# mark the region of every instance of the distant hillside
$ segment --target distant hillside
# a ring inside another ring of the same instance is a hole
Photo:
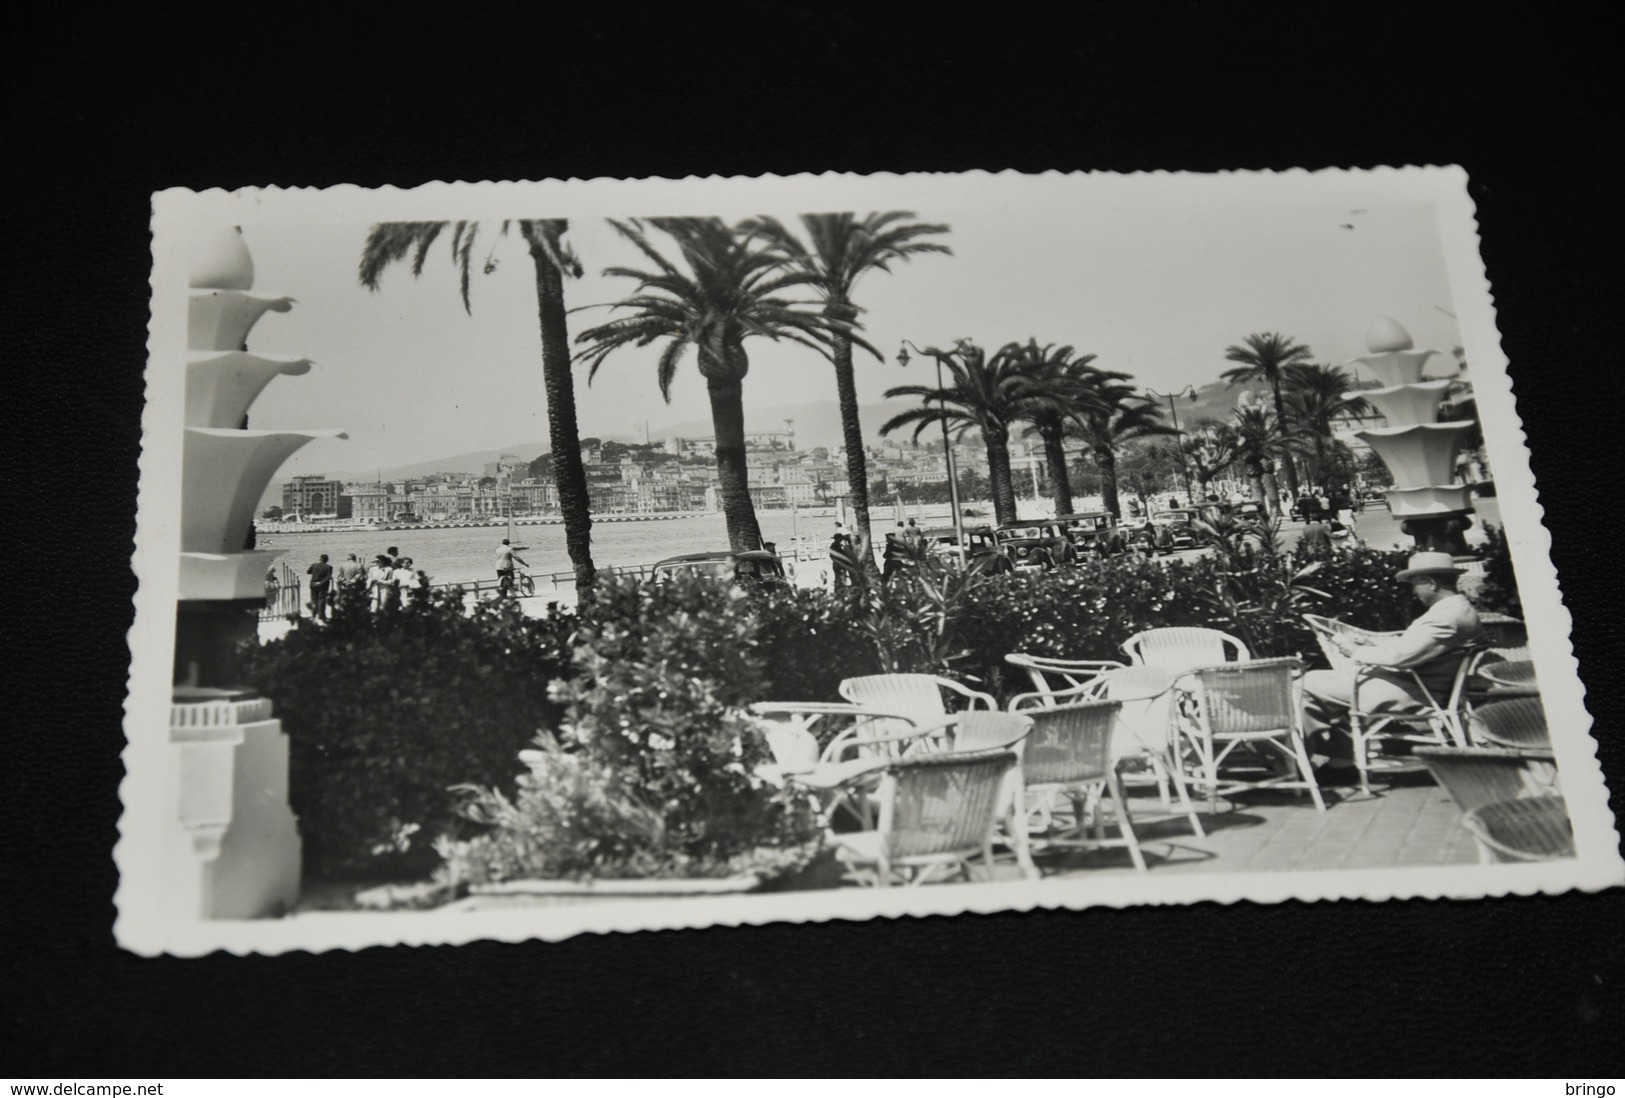
[[[533,441],[491,449],[479,450],[380,469],[323,471],[328,477],[348,482],[397,481],[441,472],[477,473],[504,454],[515,454],[529,461],[551,449],[547,441]],[[746,431],[785,431],[785,419],[793,420],[797,445],[803,449],[840,446],[841,436],[839,407],[835,400],[745,410]],[[879,442],[878,426],[907,405],[884,403],[860,405],[860,416],[866,440],[871,445]],[[650,427],[649,436],[653,441],[671,437],[708,437],[714,432],[708,418]],[[270,483],[258,509],[281,504],[284,477]],[[641,434],[623,433],[595,437],[622,442],[641,441]]]
[[[833,449],[841,444],[840,408],[835,400],[801,404],[749,409],[744,412],[747,432],[785,431],[785,419],[793,420],[798,449],[821,447]],[[348,482],[398,481],[438,473],[477,473],[504,454],[515,454],[529,461],[551,449],[547,441],[535,441],[469,452],[381,469],[327,471],[329,477]],[[1176,402],[1180,426],[1186,430],[1203,418],[1227,420],[1243,389],[1227,387],[1221,382],[1200,387],[1197,399],[1179,398]],[[878,445],[882,440],[878,428],[889,418],[908,407],[906,400],[859,405],[860,419],[867,445]],[[669,437],[709,437],[713,432],[709,419],[650,426],[649,436],[653,441]],[[272,481],[261,502],[260,510],[281,503],[284,478]],[[624,442],[641,441],[641,435],[625,433],[597,437]],[[901,432],[892,439],[907,442],[909,432]],[[935,428],[926,438],[936,440]],[[1167,400],[1161,403],[1166,416]]]

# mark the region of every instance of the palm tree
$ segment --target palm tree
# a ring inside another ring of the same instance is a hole
[[[988,455],[990,488],[998,524],[1016,521],[1016,512],[1008,446],[1010,428],[1035,401],[1054,399],[1038,392],[1019,356],[1001,352],[989,360],[982,349],[967,339],[960,339],[952,351],[945,352],[932,348],[923,349],[925,354],[942,361],[950,377],[941,390],[932,386],[901,386],[886,390],[886,398],[913,397],[922,401],[921,406],[895,415],[879,429],[883,436],[912,423],[916,440],[927,427],[945,423],[956,441],[973,427],[980,431]]]
[[[732,229],[719,218],[652,218],[647,223],[675,241],[687,270],[667,259],[647,238],[642,220],[609,223],[659,269],[652,272],[612,266],[604,274],[634,279],[639,283],[633,295],[611,307],[632,312],[579,334],[576,341],[587,345],[579,355],[589,366],[589,384],[605,358],[619,348],[666,341],[657,362],[657,383],[667,403],[677,368],[691,346],[697,351],[698,369],[707,382],[715,437],[719,491],[731,548],[736,552],[760,548],[761,537],[748,487],[742,385],[750,367],[744,340],[757,336],[800,343],[828,356],[831,340],[845,325],[814,310],[816,304],[774,296],[784,289],[812,283],[810,273],[787,268],[784,257],[767,249],[761,235]]]
[[[1306,363],[1313,354],[1308,346],[1296,343],[1288,335],[1272,333],[1250,333],[1240,345],[1226,347],[1225,359],[1241,365],[1224,371],[1221,377],[1232,385],[1258,380],[1269,384],[1273,393],[1276,421],[1286,431],[1291,422],[1284,399],[1283,390],[1288,369],[1294,365]],[[1288,487],[1294,499],[1299,493],[1298,478],[1289,454],[1282,453],[1281,457]]]
[[[590,592],[597,579],[590,552],[590,503],[580,449],[563,286],[564,277],[581,277],[581,263],[561,239],[569,227],[565,219],[519,219],[518,230],[528,249],[535,269],[541,338],[543,387],[546,399],[553,473],[565,529],[566,548],[574,568],[578,593]],[[387,222],[373,225],[363,249],[358,273],[361,283],[376,293],[385,268],[410,256],[410,268],[414,278],[421,274],[428,251],[449,223],[441,222]],[[459,221],[452,226],[451,255],[460,275],[460,290],[465,309],[471,316],[470,278],[474,244],[479,231],[479,222]],[[485,259],[485,274],[495,269],[495,259]],[[510,222],[503,221],[499,233],[506,235]]]
[[[1227,424],[1205,419],[1196,422],[1181,443],[1181,448],[1201,487],[1202,495],[1206,495],[1212,481],[1235,460],[1236,438],[1234,428]]]
[[[1158,401],[1137,392],[1130,383],[1130,375],[1114,371],[1095,371],[1086,383],[1089,390],[1089,401],[1069,423],[1067,434],[1082,441],[1090,450],[1101,475],[1101,491],[1105,506],[1115,518],[1122,518],[1118,487],[1117,454],[1124,445],[1137,440],[1178,434],[1163,418]]]
[[[1064,438],[1068,421],[1084,407],[1099,409],[1099,399],[1089,382],[1100,372],[1090,365],[1098,357],[1092,354],[1076,355],[1072,346],[1039,345],[1031,338],[1025,346],[1012,342],[998,353],[1013,356],[1022,370],[1029,375],[1034,395],[1046,395],[1047,399],[1029,400],[1022,409],[1021,418],[1029,422],[1043,443],[1049,477],[1054,491],[1055,515],[1072,514],[1073,502],[1064,449]]]
[[[1296,432],[1313,443],[1315,458],[1315,479],[1323,489],[1327,486],[1328,443],[1335,444],[1332,425],[1342,415],[1364,413],[1370,406],[1357,393],[1351,376],[1340,367],[1312,364],[1289,366],[1286,375],[1286,400]]]
[[[812,247],[805,247],[791,231],[774,218],[762,217],[741,225],[742,230],[760,232],[774,249],[812,277],[809,283],[822,299],[825,316],[843,323],[825,352],[835,371],[853,519],[865,548],[871,543],[867,465],[859,416],[852,357],[853,345],[862,347],[883,362],[884,355],[856,334],[860,309],[852,300],[853,287],[864,274],[874,269],[890,274],[892,262],[927,253],[953,254],[947,246],[919,238],[949,232],[949,226],[914,222],[913,212],[895,211],[884,213],[872,212],[859,220],[853,213],[807,214],[799,218]]]
[[[1263,501],[1272,517],[1280,516],[1280,501],[1274,475],[1277,462],[1288,458],[1293,442],[1281,429],[1278,420],[1263,407],[1238,408],[1233,414],[1235,461],[1241,465],[1247,477],[1252,494]]]

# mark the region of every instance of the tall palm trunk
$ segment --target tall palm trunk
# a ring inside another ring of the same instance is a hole
[[[1042,428],[1041,433],[1049,475],[1053,486],[1055,512],[1057,516],[1073,513],[1073,500],[1062,440],[1061,428],[1057,426],[1053,428]]]
[[[536,272],[542,347],[543,377],[554,478],[564,523],[566,547],[574,569],[578,593],[592,590],[597,574],[590,554],[590,502],[580,448],[563,287],[563,274],[554,259],[562,249],[560,238],[567,227],[566,220],[538,220],[526,235]]]
[[[1266,490],[1263,470],[1261,466],[1249,464],[1246,469],[1249,490],[1255,498],[1264,503],[1270,515],[1275,516],[1278,501],[1272,492]]]
[[[1281,514],[1280,489],[1276,476],[1272,469],[1266,467],[1262,473],[1262,486],[1265,496],[1266,506],[1271,518],[1279,518]]]
[[[1120,520],[1121,514],[1115,453],[1110,447],[1098,447],[1093,450],[1101,477],[1101,492],[1104,505],[1114,518]]]
[[[837,335],[832,344],[832,362],[835,370],[852,514],[860,542],[859,559],[873,559],[869,549],[872,544],[869,510],[869,485],[855,385],[850,339],[843,335]],[[832,305],[825,309],[826,314],[848,320],[857,313],[849,304],[843,311]]]
[[[707,375],[707,384],[716,442],[716,457],[720,499],[732,552],[761,549],[760,532],[749,490],[742,397],[742,379],[729,376],[715,377]],[[702,351],[702,373],[706,354]]]
[[[1284,435],[1288,430],[1289,421],[1286,412],[1279,373],[1271,380],[1278,427]],[[1290,493],[1295,500],[1300,494],[1297,473],[1290,454],[1283,452],[1280,458],[1282,467]]]
[[[985,442],[989,466],[989,478],[996,523],[1000,525],[1016,521],[1016,508],[1008,446],[1008,434],[1002,430],[984,428]]]

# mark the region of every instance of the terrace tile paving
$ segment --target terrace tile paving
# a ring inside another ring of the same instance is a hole
[[[1294,791],[1249,791],[1218,799],[1218,811],[1210,816],[1205,799],[1195,801],[1206,835],[1202,840],[1193,835],[1185,817],[1166,813],[1154,795],[1129,794],[1128,802],[1149,871],[1153,874],[1223,872],[1299,871],[1474,864],[1479,858],[1471,835],[1461,825],[1457,805],[1423,773],[1395,774],[1373,785],[1373,795],[1365,796],[1354,786],[1323,778],[1322,791],[1328,811],[1317,812],[1309,798]],[[1124,849],[1041,851],[1035,856],[1046,877],[1133,875],[1137,873]],[[999,865],[995,878],[1017,877],[1014,866]]]

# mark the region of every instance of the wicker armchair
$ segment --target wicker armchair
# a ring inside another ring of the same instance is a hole
[[[1191,783],[1208,791],[1209,811],[1217,811],[1217,797],[1250,788],[1297,788],[1310,795],[1318,811],[1326,811],[1304,743],[1302,716],[1302,662],[1294,657],[1223,664],[1194,670],[1194,719],[1182,720],[1181,731],[1195,765],[1187,772]],[[1220,769],[1251,753],[1253,757],[1248,777],[1221,777]]]
[[[1539,861],[1575,856],[1573,830],[1562,797],[1548,796],[1496,802],[1480,806],[1467,813],[1462,822],[1477,840],[1481,862],[1485,864]]]
[[[1094,681],[1049,692],[1031,692],[1012,696],[1006,707],[1013,712],[1023,712],[1035,717],[1040,710],[1105,700],[1119,706],[1116,731],[1125,731],[1124,724],[1139,723],[1140,735],[1114,736],[1108,741],[1114,767],[1122,759],[1134,760],[1150,766],[1149,777],[1155,782],[1163,810],[1173,812],[1170,785],[1177,791],[1179,807],[1197,838],[1206,838],[1176,761],[1172,719],[1164,695],[1172,690],[1172,676],[1149,669],[1117,667],[1104,671]],[[1148,724],[1153,731],[1148,737],[1144,731]]]
[[[1025,824],[1045,847],[1126,847],[1136,869],[1147,869],[1112,757],[1111,741],[1123,703],[1117,701],[1095,701],[1029,711],[1034,726],[1025,743],[1021,772],[1026,792]],[[1054,833],[1054,799],[1064,793],[1073,805],[1072,827],[1064,832]],[[1119,832],[1118,839],[1106,839],[1102,809],[1106,793],[1111,796]]]
[[[1026,671],[1033,685],[1033,694],[1052,699],[1059,697],[1080,698],[1100,688],[1102,674],[1125,666],[1117,661],[1067,660],[1013,653],[1005,656],[1005,662]]]
[[[1145,630],[1130,637],[1122,646],[1135,664],[1158,667],[1179,674],[1232,661],[1246,661],[1251,658],[1247,646],[1237,638],[1218,630],[1193,627],[1171,627]]]
[[[994,698],[985,693],[973,690],[951,679],[926,674],[882,674],[845,679],[839,686],[839,694],[849,702],[873,710],[904,715],[919,726],[937,724],[950,714],[944,698],[944,691],[963,698],[965,709],[996,710]]]
[[[1450,690],[1443,699],[1436,696],[1413,669],[1383,669],[1361,664],[1353,669],[1352,703],[1349,712],[1349,730],[1362,793],[1370,795],[1371,743],[1379,738],[1433,746],[1468,747],[1466,727],[1467,684],[1470,672],[1477,658],[1478,650],[1470,648],[1461,652]],[[1372,711],[1362,710],[1360,700],[1360,687],[1375,670],[1404,670],[1413,681],[1422,700],[1416,709]]]
[[[991,868],[996,827],[1005,792],[1006,778],[1017,765],[1016,755],[1008,750],[964,754],[946,753],[895,760],[886,768],[878,790],[879,818],[875,830],[830,836],[838,856],[849,866],[849,876],[865,884],[886,888],[898,882],[921,885],[943,870],[969,877],[969,861],[978,857]]]
[[[757,768],[757,774],[776,784],[782,784],[785,776],[812,770],[820,764],[837,761],[844,754],[843,745],[866,736],[886,736],[896,743],[904,742],[915,727],[914,722],[901,715],[882,713],[851,704],[811,702],[766,702],[750,705],[748,709],[773,756],[773,762]]]
[[[1548,796],[1556,792],[1557,775],[1550,751],[1483,748],[1422,747],[1415,752],[1436,781],[1464,813],[1495,802],[1538,796]]]
[[[1473,742],[1512,748],[1541,748],[1550,746],[1550,736],[1544,707],[1538,695],[1513,697],[1480,705],[1472,710],[1468,718],[1469,737]]]

